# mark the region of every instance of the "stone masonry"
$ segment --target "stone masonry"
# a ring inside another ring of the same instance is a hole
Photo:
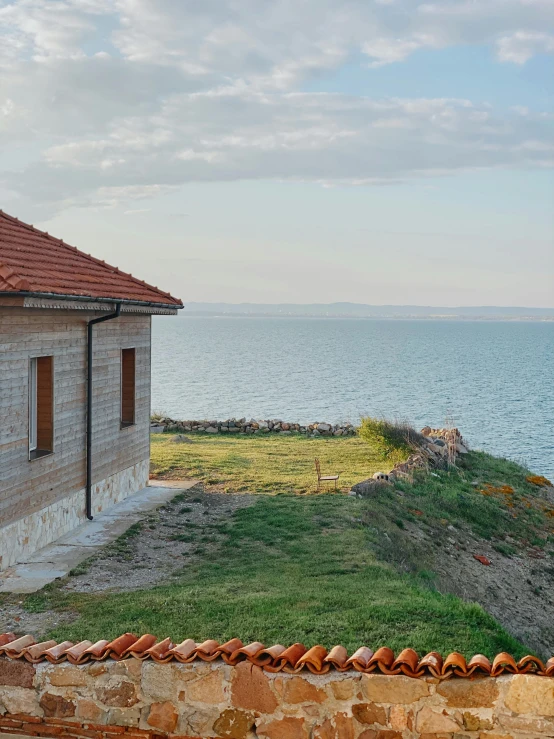
[[[181,421],[159,416],[152,418],[152,430],[156,432],[199,432],[211,434],[279,434],[283,435],[302,434],[313,437],[324,436],[354,436],[357,432],[356,427],[350,423],[332,424],[324,422],[318,422],[307,424],[301,424],[283,421],[279,419],[272,419],[262,420],[241,418],[222,421],[214,420],[185,420]]]
[[[219,660],[209,663],[159,663],[132,658],[88,663],[83,665],[39,663],[35,665],[23,659],[13,660],[2,657],[0,661],[0,733],[48,737],[64,736],[76,739],[138,739],[155,736],[239,739],[477,739],[540,739],[554,736],[554,678],[527,674],[439,680],[429,677],[419,679],[398,675],[364,675],[352,670],[321,675],[269,673],[247,661],[231,667]]]

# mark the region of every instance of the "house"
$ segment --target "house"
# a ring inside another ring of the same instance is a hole
[[[149,469],[151,315],[175,315],[183,303],[172,296],[0,211],[0,571],[20,560],[147,485]]]

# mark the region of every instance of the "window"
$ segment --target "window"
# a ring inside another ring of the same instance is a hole
[[[134,425],[135,421],[135,348],[122,349],[121,358],[121,428]]]
[[[29,371],[29,458],[34,459],[53,453],[53,412],[54,390],[53,356],[30,358]]]

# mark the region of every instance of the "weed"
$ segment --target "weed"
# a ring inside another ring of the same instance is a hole
[[[360,437],[375,448],[380,449],[384,458],[400,456],[404,460],[414,449],[420,446],[424,437],[406,422],[400,421],[395,422],[385,419],[369,417],[363,417],[358,432]]]

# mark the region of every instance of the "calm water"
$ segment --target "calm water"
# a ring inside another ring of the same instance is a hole
[[[409,419],[417,426],[442,426],[450,416],[472,446],[526,463],[536,472],[554,478],[554,323],[323,319],[168,317],[154,319],[152,358],[153,366],[152,409],[182,419],[222,419],[233,417],[276,418],[296,422],[357,420],[360,415],[367,414]]]

